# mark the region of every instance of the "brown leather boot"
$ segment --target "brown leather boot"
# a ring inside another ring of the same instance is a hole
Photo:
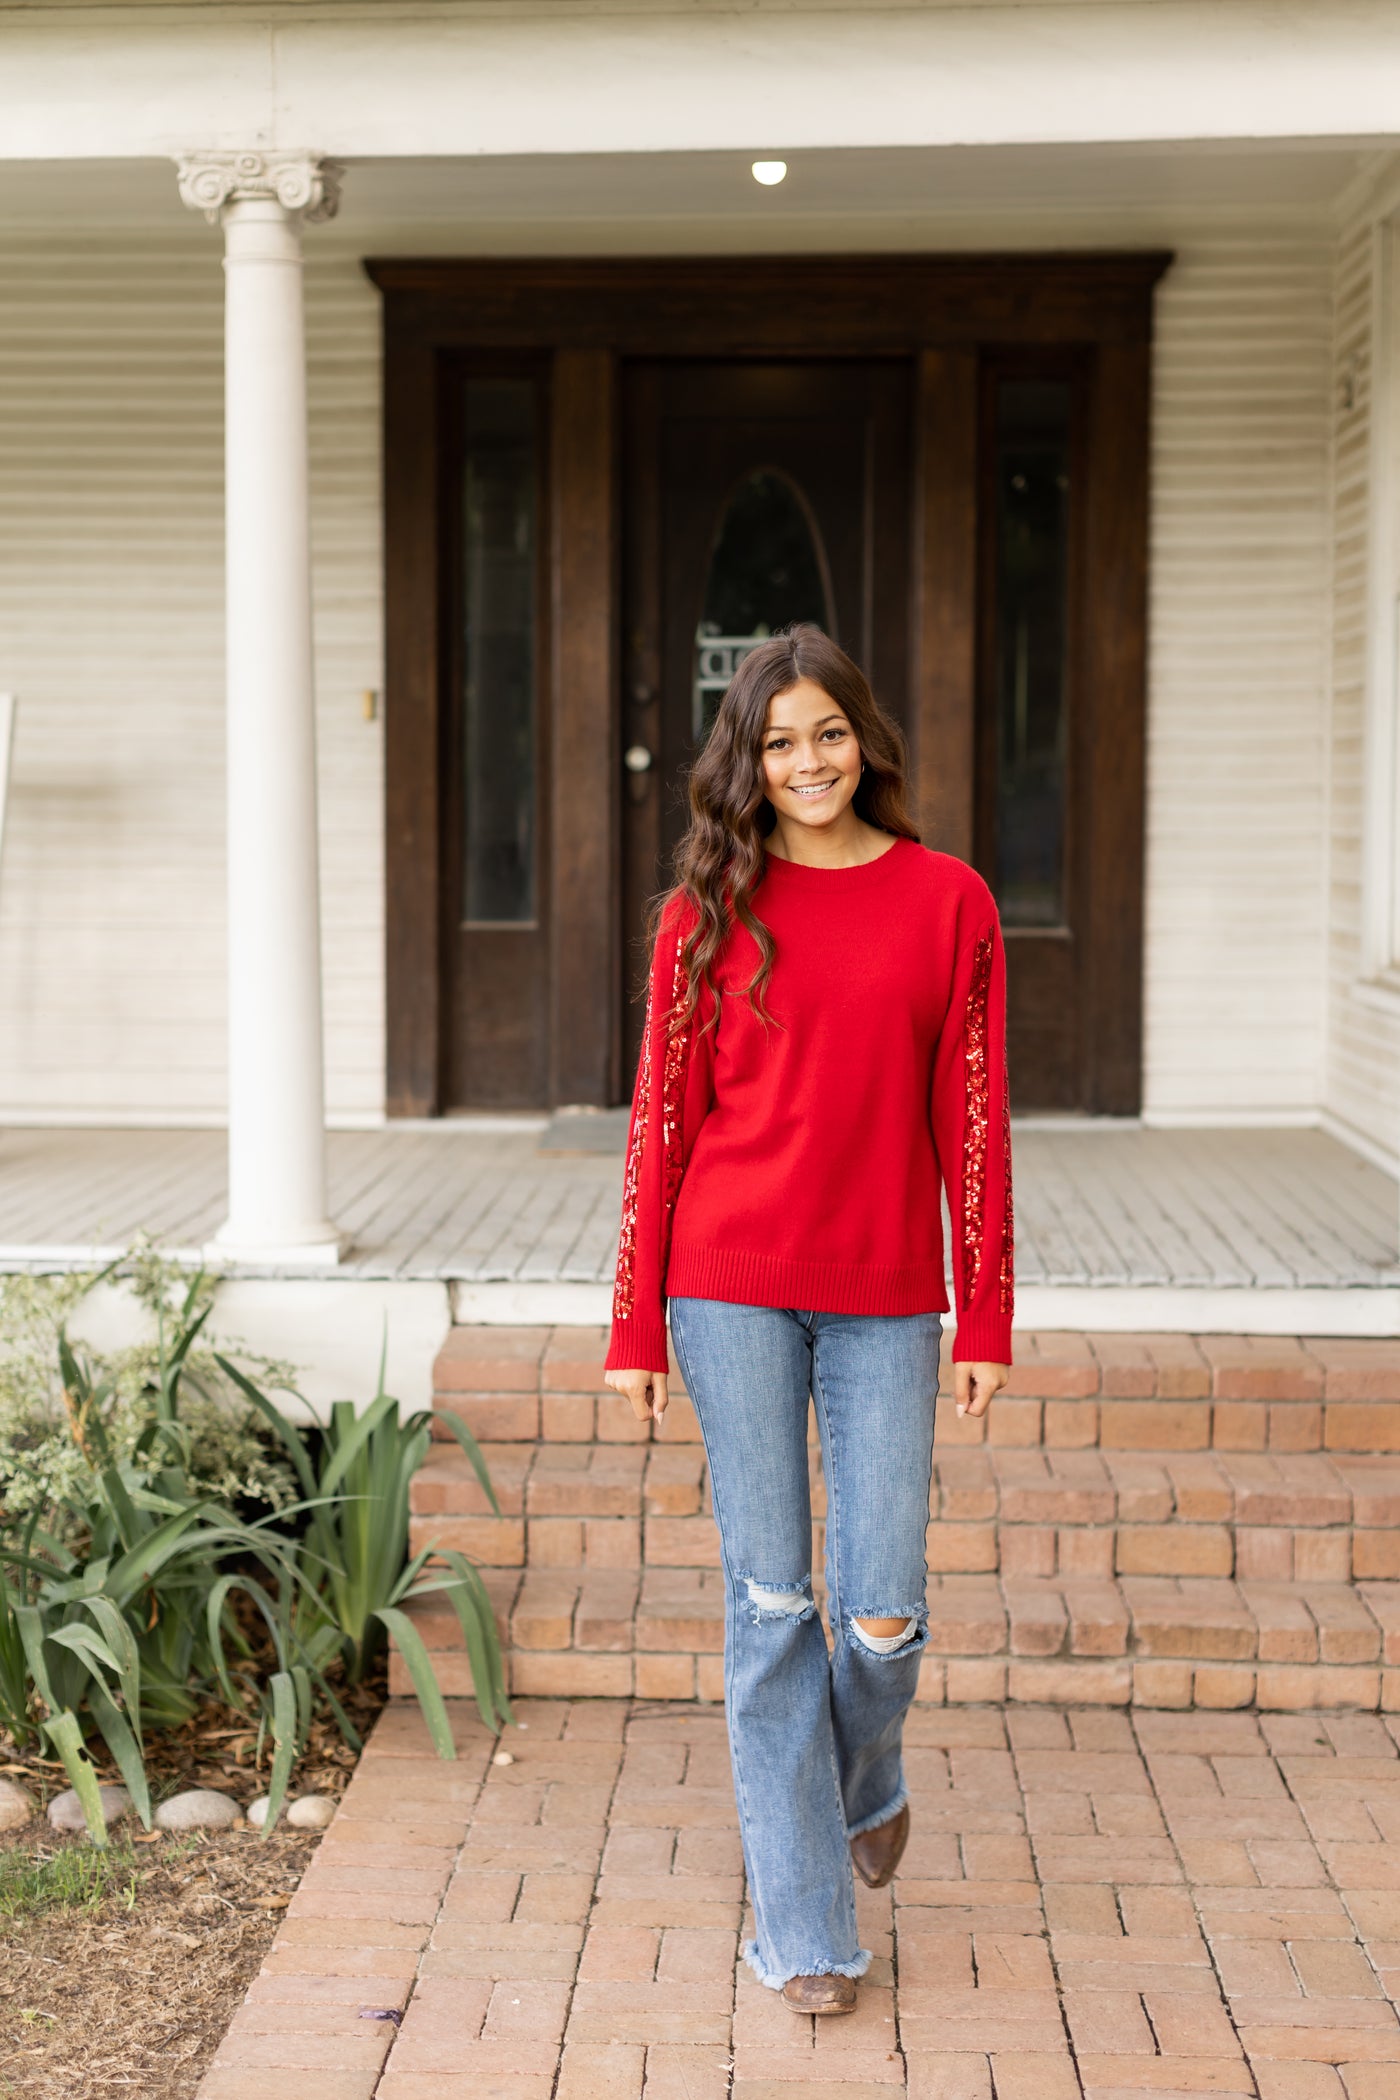
[[[850,1847],[854,1869],[864,1883],[872,1889],[883,1888],[892,1879],[907,1844],[910,1828],[910,1812],[907,1803],[888,1822],[851,1838]]]
[[[856,1980],[845,1975],[829,1974],[794,1976],[783,1986],[782,1997],[785,2004],[798,2013],[818,2016],[851,2013],[856,2009]]]

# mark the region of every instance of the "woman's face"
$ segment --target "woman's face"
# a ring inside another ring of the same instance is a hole
[[[862,762],[859,747],[848,719],[828,693],[813,681],[804,679],[772,700],[761,748],[766,797],[780,820],[820,831],[839,821],[850,805],[860,778]]]

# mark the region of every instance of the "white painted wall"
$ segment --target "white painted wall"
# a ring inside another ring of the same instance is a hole
[[[1328,908],[1328,1021],[1324,1103],[1334,1128],[1391,1164],[1400,1156],[1400,997],[1377,997],[1358,985],[1362,972],[1363,814],[1368,757],[1365,734],[1368,526],[1371,420],[1372,243],[1369,225],[1359,224],[1339,244],[1335,282],[1336,323],[1331,394],[1335,472],[1333,535],[1334,610],[1329,751],[1331,814]]]
[[[1309,1118],[1320,1101],[1324,1016],[1325,717],[1328,555],[1332,242],[1258,233],[1184,242],[1157,295],[1151,578],[1144,1109],[1154,1121]]]
[[[218,1121],[223,1101],[220,340],[219,236],[171,207],[170,230],[92,240],[0,237],[0,687],[21,695],[9,831],[0,894],[0,1115]],[[1160,296],[1155,417],[1145,1100],[1158,1120],[1314,1116],[1323,1100],[1330,353],[1333,251],[1330,238],[1242,224],[1177,232],[1161,210],[1136,225],[1067,226],[1066,237],[1179,247]],[[350,209],[343,223],[307,235],[329,1112],[336,1121],[376,1119],[383,1099],[381,733],[362,718],[361,691],[380,684],[378,298],[361,275]],[[463,222],[428,226],[422,247],[540,248],[540,235]],[[1348,1096],[1360,1125],[1379,1082],[1372,1064]],[[723,230],[689,225],[678,244],[723,247]],[[391,235],[402,253],[420,245],[411,225]],[[363,242],[382,251],[393,231],[379,226]],[[961,244],[997,232],[966,225]],[[873,246],[910,238],[902,223]]]
[[[19,697],[8,826],[0,896],[0,1112],[100,1120],[221,1120],[224,1097],[222,578],[222,284],[220,235],[174,207],[170,234],[133,240],[15,239],[0,246],[0,683]],[[378,1118],[383,1101],[381,726],[363,721],[362,690],[381,685],[379,587],[378,298],[350,258],[312,259],[307,267],[328,1105],[337,1120]]]

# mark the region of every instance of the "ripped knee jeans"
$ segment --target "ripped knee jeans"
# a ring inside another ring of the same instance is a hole
[[[858,1943],[849,1839],[891,1819],[906,1802],[901,1750],[903,1717],[913,1697],[927,1632],[925,1549],[941,1324],[939,1314],[867,1317],[745,1306],[705,1299],[674,1299],[670,1308],[675,1351],[704,1436],[726,1580],[725,1694],[733,1771],[755,1934],[744,1950],[760,1979],[776,1989],[795,1974],[863,1974],[871,1956]],[[807,1427],[809,1393],[816,1414],[826,1486],[825,1570],[830,1646],[814,1599]]]

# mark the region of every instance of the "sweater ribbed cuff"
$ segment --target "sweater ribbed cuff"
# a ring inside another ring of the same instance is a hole
[[[992,1309],[965,1310],[959,1316],[953,1353],[953,1362],[977,1362],[1011,1364],[1012,1359],[1012,1318]]]
[[[605,1370],[642,1370],[665,1373],[670,1368],[665,1320],[635,1316],[627,1319],[613,1319],[610,1344],[605,1363]]]

